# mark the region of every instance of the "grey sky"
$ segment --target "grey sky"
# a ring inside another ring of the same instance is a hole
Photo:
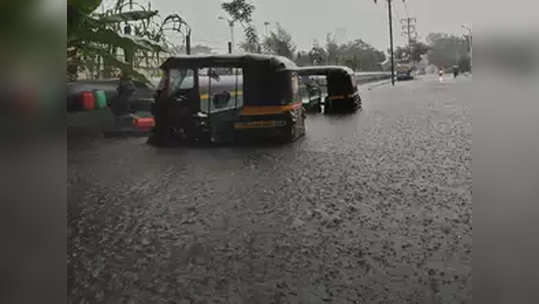
[[[328,32],[334,33],[338,28],[345,28],[347,41],[360,38],[379,49],[386,50],[389,44],[387,6],[384,0],[379,0],[377,5],[371,0],[250,0],[257,7],[254,16],[254,22],[260,35],[264,35],[264,21],[272,22],[272,27],[277,21],[290,33],[299,49],[309,50],[315,38],[323,45],[325,37]],[[407,0],[405,6],[401,0],[394,0],[394,17],[395,41],[398,46],[405,43],[401,36],[401,28],[399,19],[409,15],[417,18],[417,30],[420,37],[424,39],[429,32],[445,32],[463,35],[461,24],[471,25],[471,12],[468,8],[470,0]],[[226,43],[230,36],[227,24],[216,17],[224,14],[220,6],[221,0],[152,0],[152,7],[159,10],[162,16],[172,13],[177,13],[186,18],[193,28],[193,44],[203,44],[222,51],[226,51]],[[238,25],[235,30],[236,42],[243,40],[243,33]],[[142,4],[148,0],[138,0]]]

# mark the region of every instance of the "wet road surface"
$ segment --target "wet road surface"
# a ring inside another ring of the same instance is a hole
[[[307,136],[290,145],[159,149],[146,145],[144,138],[114,139],[69,139],[68,198],[69,204],[68,253],[69,298],[72,303],[471,303],[472,219],[471,188],[471,77],[441,82],[434,78],[400,83],[394,89],[384,85],[362,92],[364,111],[349,115],[309,115],[307,121]]]

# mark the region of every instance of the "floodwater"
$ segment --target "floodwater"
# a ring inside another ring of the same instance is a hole
[[[162,149],[147,145],[144,138],[70,138],[68,159],[68,275],[70,303],[471,303],[472,222],[471,131],[471,78],[462,77],[441,83],[435,78],[399,83],[393,88],[385,85],[362,91],[363,110],[354,114],[325,115],[313,114],[307,117],[307,136],[289,145],[255,145]]]

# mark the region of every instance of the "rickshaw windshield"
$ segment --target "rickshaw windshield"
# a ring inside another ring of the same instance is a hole
[[[191,69],[171,69],[169,72],[169,96],[173,96],[177,94],[182,90],[194,89],[194,71]]]

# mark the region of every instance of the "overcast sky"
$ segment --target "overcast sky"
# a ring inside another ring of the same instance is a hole
[[[299,49],[308,50],[312,47],[313,40],[317,39],[321,44],[325,43],[325,37],[328,32],[335,33],[340,28],[346,31],[340,30],[340,36],[348,40],[352,40],[360,38],[381,50],[387,50],[389,43],[387,5],[385,0],[379,0],[377,5],[373,0],[250,0],[256,7],[254,15],[254,22],[260,35],[264,35],[264,22],[279,23],[292,35],[294,41]],[[393,0],[394,14],[394,29],[396,45],[402,45],[406,42],[401,36],[401,28],[399,20],[408,16],[417,18],[417,30],[420,39],[424,39],[429,32],[446,32],[460,35],[464,33],[460,25],[465,24],[471,26],[471,12],[468,8],[470,0],[406,0],[406,5],[400,0]],[[226,44],[230,37],[228,25],[223,21],[216,18],[221,15],[225,16],[220,6],[223,0],[152,0],[152,8],[159,10],[162,17],[175,12],[186,18],[193,30],[192,35],[193,45],[203,44],[222,51],[226,51]],[[243,32],[238,25],[235,30],[236,42],[243,40]],[[140,3],[147,3],[148,0],[134,0]]]

